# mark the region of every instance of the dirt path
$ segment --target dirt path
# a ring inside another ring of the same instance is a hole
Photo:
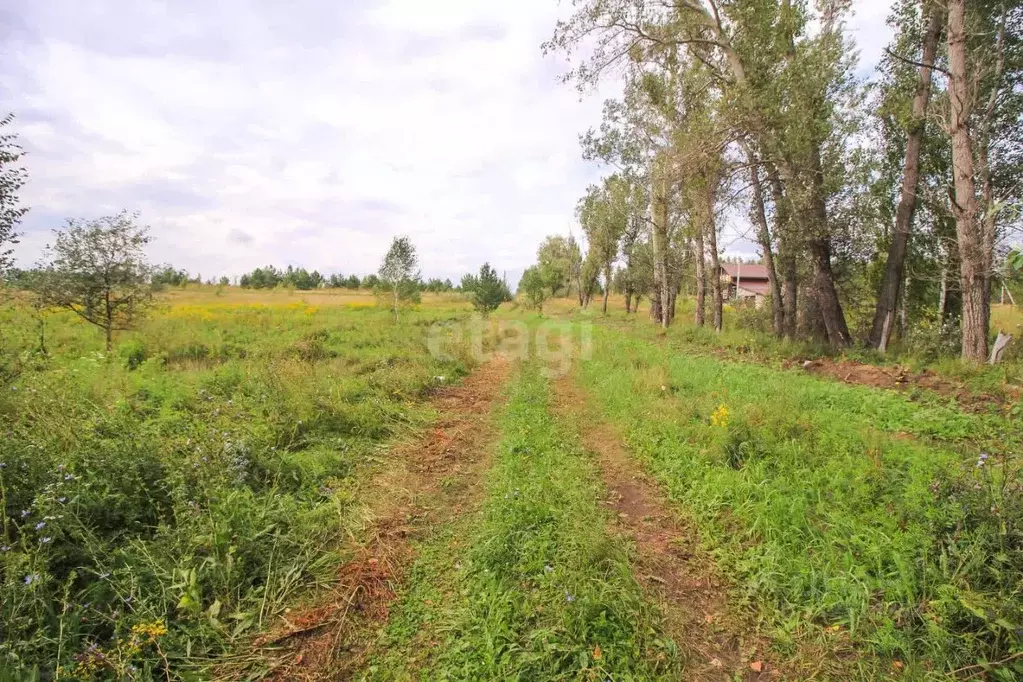
[[[413,557],[412,542],[428,534],[431,529],[478,503],[479,480],[487,467],[496,435],[490,415],[510,372],[509,362],[499,355],[490,361],[476,370],[459,385],[439,390],[429,401],[440,414],[437,423],[416,440],[396,446],[387,454],[387,462],[359,496],[368,504],[366,528],[351,559],[340,569],[338,584],[329,598],[319,600],[316,606],[289,614],[279,630],[256,644],[274,649],[275,666],[271,680],[347,680],[365,661],[370,645],[388,619],[389,610]]]
[[[728,609],[727,590],[717,574],[712,559],[699,549],[697,530],[671,510],[656,483],[648,480],[623,446],[621,438],[612,427],[591,413],[585,395],[568,377],[555,382],[558,414],[577,428],[585,448],[597,456],[604,481],[611,497],[605,503],[617,513],[617,532],[628,534],[635,542],[634,576],[658,602],[667,622],[667,630],[686,655],[685,679],[700,681],[775,679],[770,666],[761,656],[766,647],[749,632]]]

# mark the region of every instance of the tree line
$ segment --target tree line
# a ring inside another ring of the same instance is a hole
[[[641,0],[580,0],[572,17],[559,23],[543,49],[580,57],[565,80],[585,90],[612,73],[625,77],[623,95],[605,103],[602,124],[582,137],[583,156],[612,170],[580,200],[577,215],[588,245],[584,255],[572,239],[552,238],[542,244],[532,279],[542,280],[554,261],[563,263],[583,305],[597,279],[625,294],[629,310],[638,295],[649,297],[651,319],[665,327],[673,322],[677,294],[684,290],[696,298],[695,323],[722,329],[721,234],[726,221],[748,225],[744,236],[758,245],[768,275],[772,331],[779,337],[810,337],[840,348],[859,342],[884,351],[895,334],[904,338],[919,320],[936,320],[954,327],[963,359],[982,362],[988,354],[992,295],[1018,271],[1023,160],[1023,7],[998,0],[895,0],[889,19],[895,34],[870,81],[857,77],[857,53],[845,24],[851,4],[840,0],[805,1],[687,0],[658,4]]]

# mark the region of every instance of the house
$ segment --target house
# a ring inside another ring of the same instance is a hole
[[[761,307],[770,292],[770,288],[767,269],[765,265],[736,263],[721,263],[720,277],[724,288],[724,296],[726,300],[745,301],[752,301],[757,308]]]

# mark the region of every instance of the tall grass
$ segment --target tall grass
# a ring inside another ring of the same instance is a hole
[[[165,307],[136,332],[122,336],[113,357],[103,357],[99,332],[62,313],[47,316],[49,355],[38,352],[34,322],[21,307],[3,309],[4,354],[9,370],[0,386],[0,432],[4,439],[0,463],[0,679],[166,679],[202,678],[207,660],[256,632],[282,610],[297,591],[328,578],[339,559],[337,539],[353,521],[359,472],[387,440],[418,425],[429,416],[424,399],[440,375],[453,380],[472,365],[468,351],[445,363],[430,358],[424,341],[426,324],[464,314],[460,306],[440,306],[409,314],[401,325],[394,325],[386,311],[367,307],[317,307],[281,296],[275,304],[227,305],[211,294]]]
[[[1023,500],[1018,475],[1019,434],[1011,424],[992,416],[967,415],[939,404],[914,404],[895,394],[821,380],[799,373],[682,354],[667,347],[605,328],[598,330],[593,358],[581,364],[580,377],[612,420],[628,434],[629,444],[666,487],[672,498],[700,522],[704,536],[748,600],[763,609],[780,642],[845,633],[866,653],[880,657],[875,673],[886,670],[888,660],[912,677],[940,677],[961,667],[1009,658],[1023,649]],[[1015,679],[1023,668],[1011,662],[992,673],[996,679]],[[980,455],[974,445],[986,443],[994,448]]]

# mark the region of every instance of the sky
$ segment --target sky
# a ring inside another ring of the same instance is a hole
[[[407,233],[417,246],[424,276],[456,279],[488,261],[512,280],[535,260],[536,247],[546,234],[580,234],[573,215],[577,200],[604,170],[581,159],[578,136],[599,123],[603,99],[617,94],[614,81],[583,97],[558,77],[569,68],[563,56],[543,56],[540,46],[571,8],[566,0],[220,0],[0,0],[0,97],[17,118],[12,127],[25,151],[30,180],[22,191],[22,203],[31,207],[16,254],[22,266],[35,262],[66,217],[89,218],[136,210],[155,238],[149,256],[206,277],[236,276],[266,263],[362,275],[376,270],[393,236]],[[863,74],[868,74],[888,39],[888,0],[855,0],[849,30],[861,49]],[[753,253],[749,243],[725,238],[731,251]]]

